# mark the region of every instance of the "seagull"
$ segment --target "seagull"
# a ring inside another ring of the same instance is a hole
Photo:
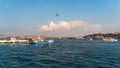
[[[58,16],[60,15],[56,13],[56,16]]]

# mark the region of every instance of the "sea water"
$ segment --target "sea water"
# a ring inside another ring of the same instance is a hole
[[[120,43],[119,41],[115,42],[107,42],[100,40],[94,40],[78,39],[56,39],[54,44],[49,45],[45,45],[27,44],[0,44],[0,68],[120,68]]]

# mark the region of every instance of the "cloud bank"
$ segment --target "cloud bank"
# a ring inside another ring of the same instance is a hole
[[[48,33],[54,35],[73,35],[71,36],[78,35],[83,35],[93,33],[106,32],[110,32],[111,30],[111,32],[117,29],[119,29],[120,25],[120,24],[109,24],[105,25],[97,24],[93,24],[82,21],[60,21],[57,23],[56,23],[52,21],[48,24],[39,26],[38,28],[41,33],[44,32],[44,33]]]

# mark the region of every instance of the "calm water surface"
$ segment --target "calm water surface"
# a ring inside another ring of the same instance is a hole
[[[120,42],[106,42],[99,40],[95,40],[91,41],[82,39],[58,39],[60,40],[55,40],[55,43],[51,45],[38,45],[20,44],[1,44],[0,47],[0,68],[120,68]]]

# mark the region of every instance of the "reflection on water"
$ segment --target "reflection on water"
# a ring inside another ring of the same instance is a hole
[[[41,68],[43,67],[48,68],[48,67],[52,68],[56,67],[61,68],[88,68],[120,68],[120,42],[106,42],[99,40],[95,40],[91,41],[82,39],[62,39],[58,40],[55,40],[55,43],[52,45],[38,45],[20,44],[9,44],[11,45],[5,44],[0,46],[0,68]]]

